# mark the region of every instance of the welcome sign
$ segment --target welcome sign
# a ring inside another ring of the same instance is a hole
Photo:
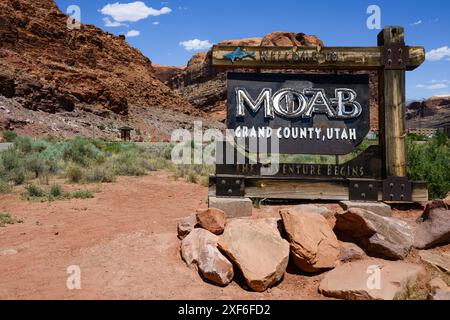
[[[228,113],[227,124],[229,129],[233,129],[237,138],[279,139],[280,153],[293,154],[306,154],[339,155],[348,154],[364,140],[370,128],[369,87],[369,75],[321,75],[228,73]]]

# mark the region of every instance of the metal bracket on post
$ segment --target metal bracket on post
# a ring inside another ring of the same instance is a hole
[[[216,196],[223,197],[245,197],[245,176],[227,175],[216,175]]]
[[[378,201],[379,184],[377,180],[373,180],[349,179],[349,201]]]
[[[383,181],[383,201],[391,201],[408,202],[412,202],[412,182],[405,177],[390,177]]]
[[[391,43],[393,44],[384,45],[382,48],[382,62],[384,66],[385,70],[406,70],[406,68],[409,63],[409,47],[399,43]]]

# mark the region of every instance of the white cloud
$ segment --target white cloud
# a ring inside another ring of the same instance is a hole
[[[438,61],[444,59],[449,60],[450,62],[450,49],[448,46],[444,46],[436,49],[434,49],[426,53],[426,59],[430,61]]]
[[[160,22],[156,21],[152,23],[154,26],[155,24],[155,26],[160,24]]]
[[[126,37],[136,37],[140,35],[140,31],[136,30],[131,30],[127,32]]]
[[[426,89],[431,90],[435,90],[446,89],[450,83],[450,81],[448,80],[432,80],[425,84],[420,84],[416,85],[416,88]]]
[[[409,25],[413,26],[416,26],[421,24],[424,22],[421,20],[417,20],[419,21],[414,22],[411,24]]]
[[[144,2],[140,1],[129,3],[121,3],[117,2],[112,4],[108,4],[99,11],[104,15],[111,16],[114,21],[121,22],[129,21],[130,22],[135,22],[144,19],[148,18],[150,16],[159,16],[165,14],[169,14],[172,10],[168,7],[164,7],[158,10],[147,6]]]
[[[448,87],[446,84],[440,83],[436,83],[438,84],[434,84],[427,86],[427,89],[432,90],[444,89]]]
[[[123,25],[122,23],[117,21],[113,21],[107,17],[105,17],[104,19],[103,17],[104,24],[105,22],[105,27],[119,27]]]
[[[183,47],[188,51],[191,51],[206,50],[212,47],[214,45],[208,40],[204,40],[195,39],[191,40],[185,41],[178,43]]]

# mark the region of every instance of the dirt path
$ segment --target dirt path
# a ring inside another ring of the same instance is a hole
[[[24,223],[0,228],[0,252],[12,249],[18,254],[0,256],[0,299],[282,299],[322,298],[316,291],[321,276],[311,277],[299,276],[295,270],[290,269],[281,285],[262,294],[247,292],[234,282],[226,288],[220,288],[204,283],[196,273],[185,266],[179,255],[179,242],[176,236],[176,226],[178,219],[191,213],[206,203],[207,189],[198,185],[174,180],[164,173],[158,172],[142,178],[126,177],[120,178],[116,183],[101,185],[93,200],[67,200],[48,203],[24,202],[18,194],[0,196],[0,211],[6,211],[19,218],[23,218]],[[81,290],[67,290],[67,267],[71,265],[78,265],[81,269]],[[270,215],[272,211],[259,210],[258,215]]]

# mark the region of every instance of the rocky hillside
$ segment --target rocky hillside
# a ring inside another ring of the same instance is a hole
[[[439,127],[443,125],[450,125],[450,95],[445,97],[433,97],[424,100],[411,102],[407,108],[407,113],[406,117],[408,126],[410,128],[435,128]]]
[[[163,66],[156,67],[158,77],[193,105],[208,113],[215,120],[224,122],[226,118],[226,72],[223,70],[216,69],[211,66],[212,51],[207,52],[202,52],[194,55],[185,68],[179,68],[175,69]],[[238,40],[230,40],[219,42],[223,45],[232,45],[241,46],[245,45],[254,46],[318,46],[323,47],[324,43],[316,36],[302,33],[284,32],[273,32],[261,38],[250,38]],[[371,126],[373,130],[378,130],[378,109],[377,78],[375,73],[369,72],[370,76],[371,104]],[[281,72],[303,72],[300,70],[285,70]],[[277,72],[277,70],[263,70],[260,72]],[[312,73],[321,73],[319,70]],[[310,74],[311,71],[304,71]]]
[[[140,118],[150,107],[179,112],[183,114],[201,116],[201,113],[156,77],[150,60],[128,44],[123,36],[117,36],[104,32],[95,26],[82,24],[80,29],[68,30],[67,25],[68,17],[62,13],[53,0],[1,0],[0,5],[0,94],[11,101],[3,99],[0,106],[0,126],[33,134],[44,134],[50,125],[43,114],[55,115],[60,118],[59,112],[66,113],[76,120],[78,112],[86,120],[82,123],[75,123],[70,127],[64,126],[64,118],[54,125],[60,127],[61,134],[84,134],[84,127],[100,126],[99,135],[105,134],[102,129],[105,119],[115,128],[123,123],[129,123],[145,131],[159,131],[141,122]],[[136,118],[132,110],[139,111],[140,116]],[[28,111],[39,111],[44,113],[34,113]]]

